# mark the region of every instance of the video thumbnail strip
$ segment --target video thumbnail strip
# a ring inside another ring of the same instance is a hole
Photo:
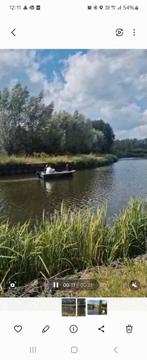
[[[62,298],[62,316],[73,316],[71,317],[81,316],[79,317],[90,315],[107,315],[107,301],[105,300],[96,299],[76,298]]]

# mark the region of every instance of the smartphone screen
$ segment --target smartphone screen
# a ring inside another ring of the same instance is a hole
[[[144,1],[104,0],[36,0],[6,0],[0,6],[0,318],[1,358],[21,360],[59,360],[115,359],[124,360],[146,358],[147,289],[147,47],[146,35],[147,29],[146,18],[147,6]]]

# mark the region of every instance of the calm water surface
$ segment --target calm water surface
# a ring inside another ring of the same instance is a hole
[[[84,170],[77,172],[73,178],[49,182],[45,183],[35,178],[18,178],[0,179],[0,216],[9,217],[12,222],[23,222],[31,218],[34,221],[41,218],[44,210],[47,215],[52,214],[56,208],[56,210],[60,208],[62,201],[67,206],[73,209],[89,207],[96,211],[97,206],[107,202],[108,212],[108,216],[115,215],[118,211],[126,206],[130,197],[139,197],[147,200],[147,160],[143,159],[123,159],[110,166],[89,170]]]

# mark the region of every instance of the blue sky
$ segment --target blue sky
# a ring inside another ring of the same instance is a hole
[[[101,118],[112,126],[118,138],[134,137],[141,138],[147,137],[147,50],[0,50],[0,89],[5,87],[12,88],[18,81],[27,86],[32,94],[44,91],[44,103],[54,102],[56,110],[65,110],[72,113],[76,110],[80,111],[87,117],[93,119],[97,119]]]
[[[87,301],[89,305],[90,304],[97,305],[98,304],[102,301],[97,299],[96,299],[92,299]],[[103,300],[103,304],[107,304],[107,301]]]
[[[60,76],[64,60],[76,54],[77,52],[77,50],[40,50],[38,51],[37,52],[37,56],[39,61],[42,62],[42,66],[41,64],[42,69],[48,76],[51,80],[54,71],[56,71]],[[86,50],[78,50],[82,55],[83,54],[87,52]],[[47,60],[48,58],[48,62]]]
[[[100,300],[92,299],[93,300],[88,300],[88,304],[96,305],[99,304]]]

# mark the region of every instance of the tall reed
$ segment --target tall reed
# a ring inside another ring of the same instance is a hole
[[[41,222],[37,224],[32,228],[29,223],[14,225],[10,225],[8,221],[1,221],[0,226],[0,284],[4,287],[7,281],[11,278],[16,278],[19,284],[25,284],[36,278],[43,277],[49,277],[58,274],[62,275],[73,273],[77,271],[83,270],[88,267],[99,265],[107,265],[119,258],[123,261],[137,255],[144,253],[146,249],[145,248],[147,232],[147,212],[146,205],[138,200],[131,200],[127,209],[123,211],[111,221],[109,225],[106,220],[106,207],[99,207],[95,213],[91,210],[81,210],[75,211],[67,210],[62,205],[60,211],[55,213],[50,220],[44,217]]]

